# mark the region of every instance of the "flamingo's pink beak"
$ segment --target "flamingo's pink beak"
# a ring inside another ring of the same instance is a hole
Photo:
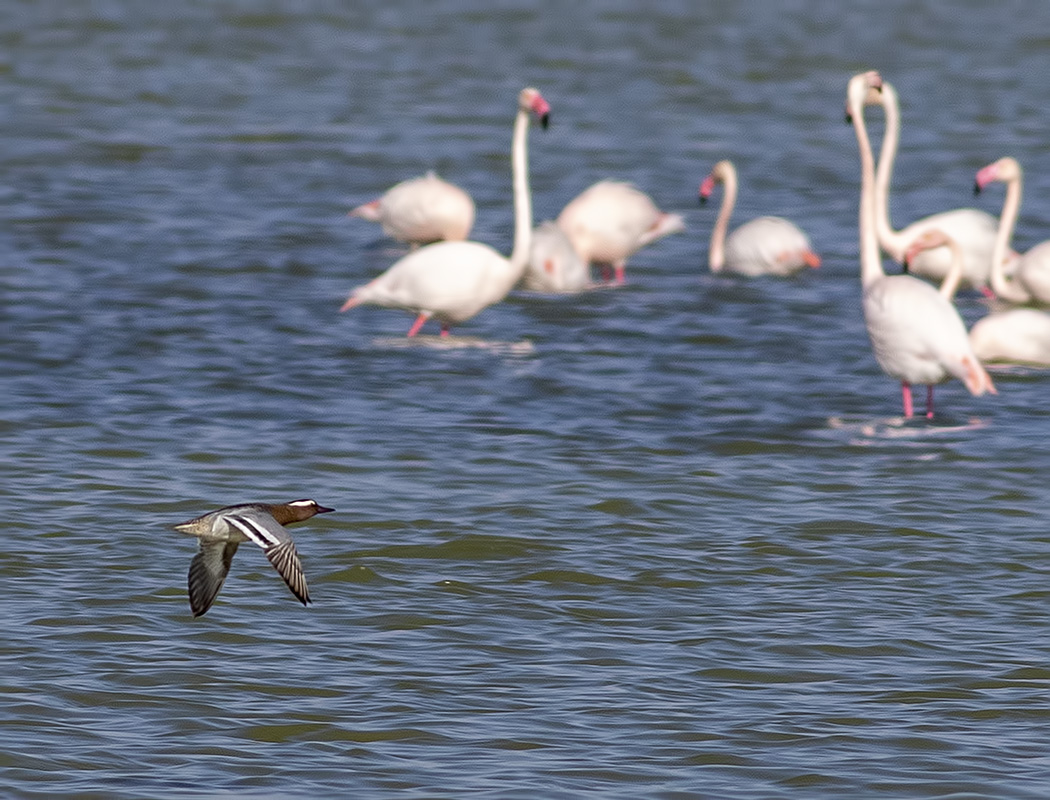
[[[542,128],[545,129],[549,126],[550,104],[538,93],[532,102],[532,111],[538,116]]]
[[[709,175],[701,182],[698,193],[699,201],[701,204],[705,203],[713,191],[715,183],[714,175]]]
[[[991,164],[979,170],[975,178],[974,193],[978,194],[992,182],[997,179],[996,164]]]

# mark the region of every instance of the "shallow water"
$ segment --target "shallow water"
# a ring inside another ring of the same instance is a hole
[[[875,66],[899,88],[904,124],[892,205],[895,222],[971,203],[996,213],[1002,194],[969,196],[976,169],[1008,153],[1028,168],[1016,243],[1023,249],[1046,237],[1050,87],[1044,80],[1048,10],[1034,3],[865,2],[852,8],[798,0],[771,12],[768,3],[605,3],[587,10],[544,4],[410,6],[324,3],[15,3],[0,11],[2,368],[1,493],[13,511],[0,521],[0,573],[6,586],[3,783],[12,796],[235,796],[752,797],[1045,797],[1050,781],[1043,734],[1050,715],[1047,372],[998,370],[998,397],[971,398],[957,382],[940,387],[935,421],[900,421],[898,388],[874,364],[860,314],[856,248],[857,149],[842,116],[848,76]],[[471,191],[479,207],[474,237],[509,252],[512,227],[507,153],[515,93],[536,84],[553,106],[552,129],[531,133],[532,188],[537,222],[601,177],[631,179],[689,226],[634,257],[625,288],[557,298],[519,292],[460,327],[451,343],[430,336],[407,343],[408,314],[371,307],[336,313],[347,293],[405,252],[347,209],[430,167]],[[186,603],[185,574],[196,544],[169,525],[227,503],[309,497],[338,510],[294,529],[315,604],[301,608],[258,551],[243,546],[216,606],[194,621]],[[790,281],[714,278],[703,268],[714,209],[695,206],[697,182],[723,156],[737,162],[742,184],[736,220],[773,212],[801,223],[825,259],[821,270]],[[973,295],[959,299],[970,322],[986,311]]]

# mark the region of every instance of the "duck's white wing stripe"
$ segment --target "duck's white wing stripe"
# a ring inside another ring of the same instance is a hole
[[[249,517],[231,514],[226,516],[227,522],[234,526],[253,542],[266,551],[291,539],[286,530],[275,521],[268,522]]]
[[[284,580],[286,584],[293,593],[304,605],[310,602],[309,595],[299,556],[290,535],[280,524],[268,517],[257,519],[253,517],[237,515],[228,515],[227,520],[253,542],[262,548],[268,559]]]

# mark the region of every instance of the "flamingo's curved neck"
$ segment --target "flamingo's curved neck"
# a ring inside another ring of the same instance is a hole
[[[900,113],[898,96],[891,84],[884,82],[881,91],[882,103],[885,119],[885,129],[880,151],[875,182],[875,220],[878,242],[895,260],[902,261],[907,244],[899,232],[893,229],[889,211],[889,193],[895,160],[899,144],[900,130]]]
[[[530,119],[528,109],[519,108],[514,125],[512,144],[512,182],[515,223],[513,249],[509,260],[512,266],[523,271],[527,265],[531,241],[532,223],[533,218],[528,173],[527,138]]]
[[[709,267],[711,271],[716,272],[720,271],[724,265],[725,251],[725,241],[731,216],[734,208],[738,190],[738,183],[735,168],[727,165],[720,170],[719,176],[723,185],[723,197],[718,216],[712,231],[709,249]]]
[[[948,273],[943,280],[939,290],[940,294],[947,300],[952,301],[962,278],[964,266],[964,258],[962,248],[954,238],[948,238],[945,242],[951,253],[951,265]]]
[[[859,208],[859,237],[861,276],[862,287],[866,288],[872,283],[885,276],[882,266],[875,226],[875,186],[874,163],[870,141],[863,118],[863,98],[855,98],[851,92],[849,110],[858,143],[861,165],[861,184]]]
[[[1004,274],[1005,262],[1007,258],[1020,207],[1022,191],[1022,177],[1019,173],[1006,182],[1006,191],[993,251],[993,259],[990,277],[991,290],[1000,298],[1009,302],[1026,302],[1031,299],[1028,293],[1018,285],[1017,281],[1008,282]]]

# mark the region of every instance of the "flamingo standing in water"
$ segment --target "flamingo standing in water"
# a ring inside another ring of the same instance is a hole
[[[889,209],[890,184],[900,137],[900,110],[898,96],[892,85],[884,80],[881,90],[869,93],[865,104],[882,106],[885,118],[885,131],[881,147],[875,184],[876,224],[879,246],[896,261],[902,263],[909,246],[920,233],[931,228],[938,228],[954,239],[962,249],[965,257],[962,284],[980,289],[988,286],[998,222],[994,216],[975,208],[961,208],[938,213],[918,220],[899,231],[892,228]],[[918,252],[914,262],[909,268],[912,273],[937,281],[943,280],[951,269],[951,254],[944,246]]]
[[[1020,304],[1035,303],[1050,306],[1050,239],[1036,245],[1021,255],[1015,255],[1013,260],[1014,274],[1012,280],[1007,280],[1001,268],[992,271],[992,289],[999,298],[1007,302]],[[975,191],[982,191],[990,182],[999,181],[1006,184],[1006,194],[999,224],[994,260],[995,265],[1000,267],[1008,257],[1009,248],[1019,212],[1022,192],[1022,170],[1015,158],[1005,157],[981,169],[976,176]]]
[[[356,288],[340,310],[344,311],[362,304],[367,304],[406,309],[418,314],[407,335],[414,336],[429,318],[434,317],[442,322],[442,335],[447,336],[451,325],[465,321],[486,307],[503,299],[521,277],[528,259],[532,221],[527,159],[527,132],[531,113],[537,115],[543,127],[547,125],[550,107],[538,90],[530,87],[519,92],[512,142],[512,164],[515,229],[513,250],[509,260],[489,246],[478,242],[441,242],[425,246],[405,256],[372,281]]]
[[[955,376],[975,395],[996,391],[992,380],[972,350],[963,322],[954,306],[933,286],[910,275],[886,275],[882,267],[876,231],[876,208],[874,159],[863,116],[864,106],[870,92],[880,90],[882,83],[879,73],[872,71],[856,75],[849,82],[847,96],[847,116],[853,123],[860,153],[861,181],[859,220],[860,263],[865,323],[876,359],[883,371],[901,381],[904,416],[909,419],[913,414],[912,384],[928,385],[926,412],[928,418],[933,416],[933,385]]]
[[[699,199],[702,204],[708,199],[717,183],[723,184],[723,201],[711,237],[709,252],[709,267],[712,272],[726,271],[749,276],[769,275],[786,276],[794,274],[808,267],[815,268],[820,266],[820,258],[813,250],[806,234],[790,221],[779,217],[765,216],[753,219],[740,226],[727,236],[728,225],[735,205],[738,185],[737,172],[731,161],[724,160],[717,163],[699,187]]]
[[[524,288],[535,291],[551,293],[570,293],[582,291],[590,286],[589,267],[578,255],[567,237],[554,221],[548,219],[533,230],[528,265],[523,282]]]
[[[566,205],[555,221],[569,239],[582,261],[587,264],[595,263],[612,266],[616,283],[624,283],[626,260],[644,246],[666,235],[684,230],[684,221],[680,215],[662,212],[648,195],[628,183],[606,180],[594,184]]]
[[[1050,368],[1050,314],[1032,308],[1015,308],[990,314],[978,320],[970,330],[969,339],[976,356],[984,363],[1009,363]],[[941,294],[950,300],[954,294],[963,270],[963,250],[954,239],[938,229],[929,229],[915,239],[906,254],[906,266],[918,253],[937,247],[948,247],[952,255],[952,268],[940,289]],[[993,267],[993,282],[995,279],[994,271],[1003,267]]]
[[[431,170],[424,176],[402,181],[391,188],[379,198],[355,208],[348,214],[381,224],[384,233],[413,247],[442,240],[453,241],[466,240],[474,223],[475,205],[469,194],[459,187],[442,179]]]
[[[970,331],[970,341],[976,355],[986,363],[1009,363],[1045,367],[1050,367],[1050,314],[1031,308],[1016,308],[991,314],[978,320]]]

